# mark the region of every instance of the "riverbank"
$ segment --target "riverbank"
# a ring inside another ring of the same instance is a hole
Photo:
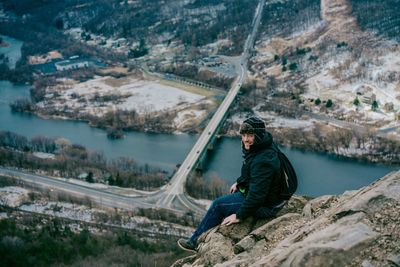
[[[121,140],[107,139],[107,132],[98,128],[91,127],[86,123],[69,120],[44,120],[36,116],[11,112],[8,103],[21,97],[29,97],[29,86],[14,86],[8,82],[1,82],[0,101],[0,129],[6,131],[11,131],[29,138],[40,137],[51,137],[67,139],[71,144],[82,144],[90,151],[97,151],[107,156],[110,160],[122,157],[134,158],[137,164],[154,166],[167,171],[170,175],[179,163],[183,161],[198,137],[198,135],[186,134],[157,134],[134,131],[125,132],[125,138]],[[371,163],[361,163],[350,160],[343,160],[325,153],[302,152],[303,150],[290,149],[282,148],[294,164],[302,180],[301,186],[299,189],[301,194],[313,195],[341,193],[345,190],[359,188],[392,170],[393,168]],[[228,184],[232,184],[240,171],[242,161],[240,149],[240,137],[230,138],[226,137],[218,139],[213,151],[207,154],[205,169],[202,176],[207,180],[214,175],[218,176]],[[322,170],[332,170],[328,172],[319,172],[319,167],[316,171],[314,166],[323,166]],[[324,177],[325,182],[316,188],[315,184],[320,181]],[[233,128],[235,137],[239,126]],[[353,173],[352,177],[346,174]],[[243,120],[239,118],[238,123]],[[271,124],[268,120],[267,124]]]
[[[199,87],[195,90],[189,86],[177,88],[159,78],[145,78],[142,73],[136,72],[127,73],[125,77],[117,78],[109,76],[97,76],[84,82],[79,82],[72,79],[64,79],[52,80],[50,85],[44,82],[34,87],[35,102],[27,108],[19,107],[18,103],[14,103],[13,107],[16,111],[27,109],[33,113],[46,118],[67,118],[88,121],[91,125],[102,128],[110,128],[124,130],[133,130],[147,132],[154,132],[171,133],[175,131],[195,131],[212,110],[216,109],[217,103],[215,97],[221,93]]]
[[[327,153],[338,157],[365,162],[384,164],[390,166],[396,166],[400,165],[400,143],[395,139],[387,138],[379,136],[372,130],[363,133],[343,128],[324,122],[312,120],[304,120],[300,119],[296,120],[288,118],[280,118],[283,120],[277,125],[268,125],[267,119],[267,128],[272,134],[276,142],[285,147],[298,149],[311,152]],[[134,127],[123,127],[123,131],[130,131],[149,132],[157,134],[165,133],[170,134],[179,134],[186,133],[188,129],[181,129],[167,126],[160,124],[156,127],[148,127],[154,125],[147,120],[142,124],[138,124]],[[98,120],[94,117],[86,117],[86,116],[74,118],[37,113],[37,115],[45,119],[58,119],[87,122],[91,127],[98,127],[102,129],[107,129],[108,127],[102,124],[101,120]],[[233,122],[229,121],[224,125],[221,136],[230,137],[239,137],[239,132],[240,122]],[[191,126],[188,133],[201,133],[201,129],[197,127]],[[168,120],[168,116],[160,115],[159,119],[163,118],[162,121]],[[279,117],[275,119],[279,122]],[[114,114],[117,118],[119,116]],[[287,123],[291,125],[284,125]]]
[[[0,42],[0,47],[8,47],[10,44],[4,41],[2,42]]]
[[[121,157],[111,160],[106,158],[103,153],[96,151],[89,151],[84,146],[72,144],[67,140],[63,138],[52,138],[40,136],[35,137],[30,140],[23,136],[10,132],[6,132],[0,131],[0,166],[10,168],[15,168],[30,172],[60,179],[67,179],[71,178],[85,181],[91,187],[96,187],[97,183],[102,183],[110,186],[108,189],[112,190],[111,186],[116,186],[126,188],[133,188],[141,190],[152,191],[166,184],[168,180],[168,172],[159,168],[151,166],[147,164],[143,165],[138,164],[133,158]]]
[[[290,118],[267,112],[257,112],[256,114],[265,120],[268,129],[272,134],[276,142],[285,147],[298,149],[306,151],[328,153],[335,156],[358,161],[363,162],[379,163],[391,166],[400,166],[400,142],[393,138],[384,137],[377,135],[376,131],[369,129],[362,131],[358,129],[347,129],[334,124],[320,120],[312,119],[308,117]],[[238,129],[245,116],[237,115],[228,119],[222,131],[227,136],[233,137],[238,136]]]
[[[311,152],[326,153],[339,157],[363,162],[378,163],[390,166],[396,166],[400,165],[400,143],[394,135],[384,136],[379,135],[372,126],[365,131],[360,131],[357,129],[347,129],[334,124],[320,120],[311,119],[307,117],[298,119],[279,116],[278,114],[263,114],[256,114],[265,120],[267,125],[267,129],[272,133],[277,143],[285,147],[293,148]],[[99,117],[89,114],[70,113],[66,114],[51,110],[46,105],[44,109],[35,110],[34,114],[44,119],[51,120],[55,119],[68,120],[72,122],[84,122],[89,124],[90,126],[102,129],[108,129],[109,134],[111,129],[116,130],[121,129],[126,133],[132,131],[147,133],[164,134],[200,133],[201,130],[198,125],[190,124],[189,128],[176,127],[176,124],[170,124],[172,114],[160,112],[157,117],[145,116],[145,118],[140,117],[136,117],[135,113],[119,111],[108,113],[103,117]],[[221,136],[230,137],[238,137],[240,124],[245,118],[245,116],[235,115],[227,120],[220,132]],[[133,124],[131,125],[124,123],[127,118]],[[195,123],[197,124],[207,119],[203,118]],[[109,126],[104,120],[108,120]],[[180,125],[185,124],[182,121]],[[120,132],[123,136],[124,132]]]
[[[118,79],[106,76],[97,78],[81,83],[70,80],[63,80],[43,92],[43,100],[29,108],[34,114],[45,119],[59,119],[88,122],[90,126],[106,129],[159,133],[198,133],[210,117],[211,110],[217,104],[210,101],[215,95],[200,96],[200,91],[193,92],[162,85],[158,80],[142,80],[137,76],[130,76]],[[350,127],[341,126],[342,121],[335,122],[332,118],[322,119],[313,118],[308,115],[296,117],[291,114],[285,115],[271,111],[263,111],[258,105],[253,112],[265,120],[269,130],[273,133],[276,141],[281,145],[309,151],[330,153],[338,156],[365,162],[380,163],[388,165],[400,165],[400,142],[398,141],[400,134],[393,130],[391,134],[382,135],[376,131],[374,126],[355,125]],[[240,124],[251,113],[236,112],[229,118],[221,130],[221,134],[230,137],[239,136],[238,131]],[[159,90],[163,90],[165,94],[172,93],[168,98],[159,96]],[[154,102],[155,110],[147,111],[146,106]],[[144,108],[140,109],[139,102]],[[155,89],[153,93],[148,92]]]

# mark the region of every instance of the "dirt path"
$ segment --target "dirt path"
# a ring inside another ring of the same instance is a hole
[[[305,45],[310,48],[317,47],[321,44],[326,43],[338,43],[345,42],[350,45],[359,45],[362,41],[362,43],[368,44],[377,40],[372,34],[361,30],[352,14],[352,7],[348,0],[321,0],[321,17],[323,21],[320,25],[316,25],[308,31],[303,32],[303,33],[292,38],[284,38],[276,37],[271,40],[264,46],[261,44],[258,48],[259,52],[264,53],[268,53],[272,55],[277,54],[281,54],[290,48],[301,47]]]
[[[378,38],[371,33],[362,31],[355,18],[352,13],[352,8],[351,3],[347,0],[321,0],[321,18],[325,21],[326,25],[323,33],[317,38],[317,43],[325,42],[330,40],[338,43],[345,42],[351,45],[371,45],[377,42]]]

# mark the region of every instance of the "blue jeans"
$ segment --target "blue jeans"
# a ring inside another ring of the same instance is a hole
[[[235,192],[235,193],[227,195],[222,196],[213,201],[205,216],[199,225],[196,230],[192,235],[189,240],[193,245],[197,245],[197,240],[200,235],[210,229],[222,223],[223,220],[230,215],[236,213],[240,208],[246,197],[241,192]],[[254,213],[255,217],[262,218],[268,218],[275,217],[278,212],[283,208],[287,201],[283,201],[276,206],[270,207],[261,207]]]
[[[191,237],[190,241],[193,245],[197,244],[197,240],[200,235],[210,229],[222,223],[223,220],[230,215],[236,213],[240,208],[246,197],[240,192],[236,192],[231,194],[222,196],[213,201],[205,216]]]

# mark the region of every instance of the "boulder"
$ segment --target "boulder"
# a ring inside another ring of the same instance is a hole
[[[323,196],[310,200],[300,197],[293,197],[286,207],[278,214],[277,218],[266,220],[258,220],[250,218],[238,224],[230,226],[218,226],[203,234],[199,239],[199,248],[197,254],[186,260],[184,264],[176,262],[174,266],[340,266],[400,266],[400,172],[394,172],[359,190],[346,192],[338,196]]]

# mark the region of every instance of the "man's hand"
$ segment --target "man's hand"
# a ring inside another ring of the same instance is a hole
[[[231,186],[230,191],[230,193],[233,193],[237,191],[237,182],[236,182]]]
[[[236,216],[236,214],[233,214],[225,218],[221,224],[221,225],[225,225],[227,226],[232,224],[239,223],[240,221]]]

